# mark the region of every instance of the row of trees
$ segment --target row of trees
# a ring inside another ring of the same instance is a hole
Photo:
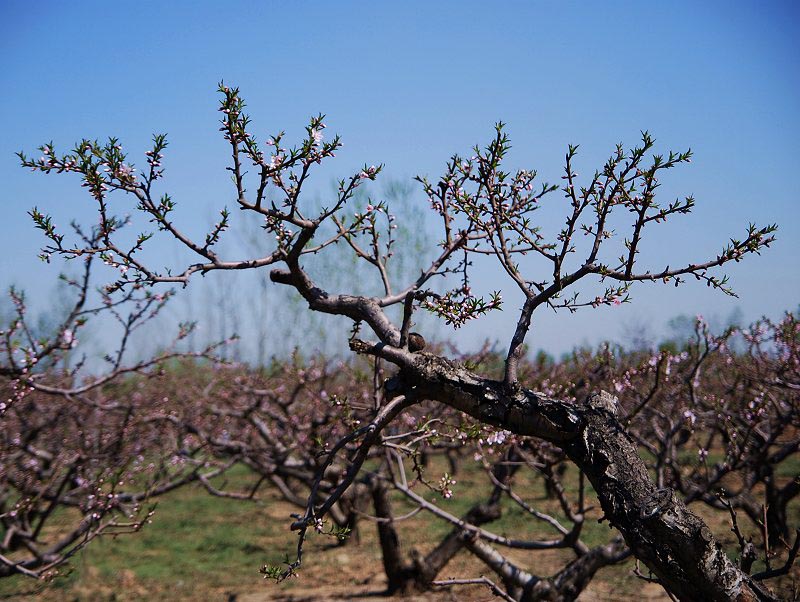
[[[351,320],[350,350],[370,362],[373,373],[359,392],[352,389],[358,364],[277,366],[269,377],[223,368],[208,371],[206,378],[170,379],[172,395],[163,395],[164,385],[133,392],[128,401],[105,400],[109,379],[162,366],[168,355],[126,369],[120,353],[112,357],[110,374],[81,384],[62,374],[57,385],[41,360],[70,348],[84,311],[82,303],[50,342],[32,340],[20,318],[5,334],[10,398],[4,414],[25,429],[42,393],[70,401],[54,406],[92,408],[98,427],[116,440],[147,441],[140,429],[168,429],[158,440],[168,448],[140,454],[147,470],[99,488],[114,510],[193,480],[220,496],[253,497],[267,480],[302,509],[291,527],[299,533],[296,559],[284,566],[264,566],[265,575],[283,580],[300,569],[306,533],[317,530],[339,537],[354,530],[366,499],[376,517],[390,590],[433,586],[437,573],[458,550],[467,549],[496,573],[498,582],[482,579],[507,599],[573,599],[601,567],[635,556],[670,593],[684,600],[774,599],[764,580],[787,573],[798,548],[790,539],[789,506],[798,484],[781,476],[780,467],[797,453],[797,334],[795,317],[713,337],[701,322],[690,345],[647,355],[621,355],[610,348],[554,365],[527,363],[524,343],[539,307],[571,311],[628,301],[629,287],[638,282],[682,283],[688,276],[732,294],[717,268],[770,245],[775,227],[749,227],[744,239],[732,239],[716,257],[675,268],[639,269],[637,260],[645,229],[693,209],[692,197],[661,205],[655,195],[662,172],[690,159],[690,152],[647,156],[655,144],[648,134],[629,152],[620,145],[601,169],[581,187],[573,166],[578,148],[568,149],[562,187],[535,183],[536,172],[502,170],[510,144],[500,124],[491,143],[468,157],[454,156],[439,181],[419,180],[443,231],[439,248],[411,281],[397,285],[391,269],[396,219],[386,205],[373,200],[351,209],[357,189],[380,174],[381,167],[367,166],[340,183],[335,198],[323,206],[306,202],[301,192],[313,168],[340,148],[339,137],[325,141],[323,117],[312,119],[299,146],[285,147],[282,133],[268,138],[264,151],[253,134],[238,90],[221,85],[222,132],[231,149],[235,204],[264,224],[266,249],[257,256],[228,259],[215,248],[230,223],[227,208],[201,241],[184,234],[173,221],[174,200],[158,193],[166,138],[156,135],[143,171],[138,174],[118,143],[83,140],[70,153],[58,154],[52,144],[43,145],[39,160],[19,154],[23,166],[46,173],[77,172],[98,207],[99,224],[69,240],[36,208],[30,214],[48,239],[43,258],[57,255],[86,262],[99,258],[116,272],[97,311],[133,304],[132,316],[149,315],[143,306],[164,301],[149,288],[160,283],[187,284],[195,273],[272,267],[271,281],[294,288],[312,310]],[[475,296],[471,281],[472,258],[493,258],[525,300],[506,353],[469,358],[432,348],[412,327],[415,311],[426,310],[455,327],[501,306],[501,295]],[[3,555],[6,571],[34,573],[57,562],[35,545],[50,504],[81,483],[66,460],[32,463],[24,443],[18,461],[38,468],[41,477],[13,481],[4,521],[32,512],[7,540],[32,556],[24,561]],[[457,468],[456,449],[471,448],[483,460],[491,494],[460,518],[416,492],[412,483],[427,485],[445,499],[454,494],[452,472],[432,480],[422,468],[430,454],[446,453]],[[403,558],[388,493],[392,490],[453,525],[453,532],[425,557]],[[380,293],[330,292],[306,267],[333,245],[344,245],[375,274]],[[554,530],[552,538],[517,541],[484,528],[501,511],[501,500],[509,500]],[[529,549],[571,548],[575,558],[553,576],[534,575],[511,562],[502,546]],[[688,503],[700,503],[729,512],[742,554],[736,563]],[[159,232],[196,255],[197,263],[163,268],[145,260],[144,247]],[[558,516],[541,512],[514,484],[522,469],[532,469],[562,508]],[[608,523],[620,534],[591,548],[581,538],[591,487]],[[126,238],[109,202],[111,195],[127,196],[155,230]],[[210,477],[240,461],[259,477],[248,493],[215,489]],[[564,227],[550,236],[535,224],[535,211],[560,189],[566,202]],[[608,250],[626,215],[633,221],[623,245]],[[750,542],[742,515],[759,527],[762,535]],[[758,549],[763,550],[766,569],[752,572]],[[80,535],[60,549],[73,550],[89,538]],[[82,519],[100,534],[95,511]],[[565,478],[579,483],[574,497],[564,485]],[[69,476],[47,481],[63,464]],[[58,417],[38,429],[64,428]],[[151,461],[172,446],[167,463]],[[126,481],[141,493],[121,494]],[[11,437],[8,445],[19,447],[26,437]]]
[[[348,546],[358,542],[364,515],[376,519],[389,592],[433,588],[446,564],[459,552],[467,549],[496,573],[505,595],[518,599],[574,598],[602,567],[624,561],[632,553],[622,539],[611,534],[606,544],[589,547],[580,535],[596,501],[583,476],[570,466],[563,450],[546,442],[487,427],[444,406],[425,404],[409,410],[362,459],[353,434],[378,419],[383,407],[380,366],[340,361],[302,360],[297,356],[263,370],[181,361],[152,373],[147,366],[130,366],[139,374],[78,386],[54,366],[34,372],[29,389],[15,398],[3,414],[1,514],[3,529],[0,575],[47,576],[94,538],[104,533],[136,532],[144,526],[159,495],[192,483],[233,503],[258,500],[268,486],[302,510],[322,516],[314,528]],[[591,403],[616,404],[608,390],[624,397],[619,418],[646,454],[646,464],[662,491],[729,516],[734,535],[727,548],[738,555],[740,567],[759,580],[786,575],[796,554],[797,499],[800,479],[795,476],[800,424],[800,323],[792,313],[776,324],[763,319],[747,328],[732,327],[715,336],[699,318],[691,340],[670,342],[657,351],[624,351],[609,345],[577,351],[557,363],[545,357],[521,363],[521,378],[546,396],[578,401],[603,390]],[[425,553],[407,554],[395,525],[405,519],[394,512],[400,495],[404,503],[452,524],[452,532]],[[569,548],[575,556],[553,575],[537,575],[509,560],[503,549],[548,550]],[[510,538],[491,531],[491,523],[513,504],[552,533],[540,538]],[[246,465],[253,483],[231,492],[214,479],[236,465]],[[494,350],[486,349],[459,361],[492,372],[502,370],[502,357]],[[464,494],[455,484],[458,477],[477,470],[484,473],[485,486]],[[453,516],[446,500],[470,494],[473,505],[464,516]],[[66,509],[75,522],[71,528],[47,528],[48,521]],[[557,500],[559,512],[548,514],[541,506],[543,499]],[[14,396],[19,381],[6,378],[4,394]],[[284,568],[268,565],[263,572],[280,580]],[[23,333],[26,328],[21,313],[9,332]],[[370,470],[353,470],[366,461]]]

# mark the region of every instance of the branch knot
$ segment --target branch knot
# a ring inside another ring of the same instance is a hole
[[[619,401],[617,397],[602,389],[601,391],[590,394],[586,401],[586,405],[590,408],[607,412],[612,416],[616,416],[619,408]]]

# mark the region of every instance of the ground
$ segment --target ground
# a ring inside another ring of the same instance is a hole
[[[278,584],[264,580],[257,570],[265,563],[279,564],[293,554],[297,536],[289,530],[290,515],[298,510],[267,490],[260,502],[244,502],[213,497],[198,487],[188,487],[161,498],[152,522],[140,533],[95,541],[75,557],[59,577],[44,586],[22,576],[0,580],[0,599],[76,602],[218,600],[226,602],[380,601],[385,582],[374,524],[365,518],[360,529],[360,541],[337,547],[332,539],[314,534],[309,541],[300,576]],[[583,602],[633,600],[670,600],[660,587],[635,577],[633,560],[621,565],[602,569],[579,599]],[[398,523],[401,541],[406,554],[415,546],[424,554],[449,531],[449,526],[422,512],[410,520]],[[546,577],[559,569],[572,554],[567,550],[536,552],[513,551],[509,555],[530,571]],[[491,526],[497,533],[516,536],[551,535],[517,508],[508,507],[502,519]],[[407,601],[495,600],[485,586],[461,586],[457,588],[403,598]],[[439,500],[451,513],[462,514],[481,494],[476,475],[462,474],[452,500]],[[480,562],[463,551],[442,572],[439,578],[491,576]],[[614,534],[605,523],[598,523],[599,511],[593,510],[586,522],[584,536],[589,546],[604,543]],[[724,515],[703,513],[717,536],[730,545],[733,539]],[[533,492],[527,497],[549,512],[557,512],[557,504]],[[398,516],[408,510],[399,498],[395,502]],[[236,479],[247,479],[246,474],[234,474],[228,485],[237,486]],[[68,515],[59,518],[66,523]]]

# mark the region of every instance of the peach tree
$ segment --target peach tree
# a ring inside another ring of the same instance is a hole
[[[538,309],[573,311],[629,301],[630,287],[641,282],[679,285],[691,277],[727,294],[733,294],[719,268],[770,246],[776,226],[749,226],[740,238],[731,238],[716,255],[679,265],[639,266],[645,231],[693,209],[692,196],[663,204],[656,196],[664,172],[690,160],[690,151],[651,155],[655,141],[644,132],[640,144],[628,150],[619,144],[601,169],[581,180],[573,167],[578,148],[569,146],[561,186],[538,182],[536,171],[504,169],[511,143],[501,123],[487,146],[450,159],[441,178],[419,180],[441,233],[439,243],[411,282],[392,282],[388,268],[395,246],[395,218],[386,204],[376,200],[354,206],[357,189],[380,176],[382,165],[367,165],[340,181],[336,192],[320,209],[302,194],[315,167],[333,157],[342,144],[338,135],[326,140],[323,116],[312,117],[302,140],[290,147],[281,132],[266,138],[254,135],[239,89],[220,84],[221,131],[231,153],[232,205],[261,223],[265,233],[263,254],[231,257],[218,249],[232,218],[228,208],[221,208],[218,219],[200,239],[188,235],[172,216],[177,202],[161,188],[167,137],[157,134],[138,169],[117,141],[81,140],[70,152],[60,153],[51,142],[41,147],[39,159],[19,153],[21,164],[37,172],[78,174],[98,212],[97,236],[71,239],[57,229],[49,216],[35,208],[30,215],[47,238],[42,257],[99,257],[117,272],[106,293],[165,283],[187,284],[195,275],[216,271],[269,268],[272,282],[295,289],[312,311],[340,316],[352,325],[349,350],[394,366],[394,374],[384,382],[382,401],[367,421],[329,448],[329,463],[347,446],[355,445],[342,484],[323,494],[313,485],[305,510],[291,525],[299,534],[296,559],[284,569],[266,569],[279,578],[293,574],[301,565],[304,540],[356,478],[372,447],[383,444],[384,430],[412,406],[432,401],[465,413],[481,423],[557,446],[593,485],[607,521],[618,530],[632,553],[672,595],[685,600],[774,599],[767,589],[728,557],[704,521],[688,509],[674,488],[654,482],[640,456],[637,444],[618,417],[619,404],[613,396],[596,391],[577,401],[560,399],[527,389],[518,369]],[[524,300],[505,354],[502,378],[491,378],[430,348],[421,334],[412,331],[415,311],[427,311],[456,327],[501,307],[500,292],[484,296],[473,293],[473,260],[492,260]],[[336,245],[347,245],[379,284],[380,292],[368,295],[328,289],[310,271],[315,256]],[[143,251],[158,236],[189,251],[195,259],[183,265],[157,266]],[[127,198],[150,226],[133,239],[119,234],[124,219],[115,214]],[[563,225],[556,234],[548,234],[536,220],[538,208],[551,203],[563,206]],[[625,216],[629,221],[622,241],[618,235]],[[474,534],[474,547],[486,543]]]

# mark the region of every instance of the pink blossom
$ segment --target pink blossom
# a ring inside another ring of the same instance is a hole
[[[69,346],[70,348],[74,347],[77,342],[74,336],[73,331],[69,329],[65,329],[62,334],[62,338],[65,345]]]
[[[505,430],[500,431],[496,431],[490,434],[486,439],[486,443],[489,445],[502,444],[511,433]]]
[[[273,170],[280,166],[283,161],[284,158],[282,154],[276,154],[271,157],[270,166]]]
[[[377,168],[373,165],[360,172],[359,177],[362,179],[373,179],[377,172]]]

